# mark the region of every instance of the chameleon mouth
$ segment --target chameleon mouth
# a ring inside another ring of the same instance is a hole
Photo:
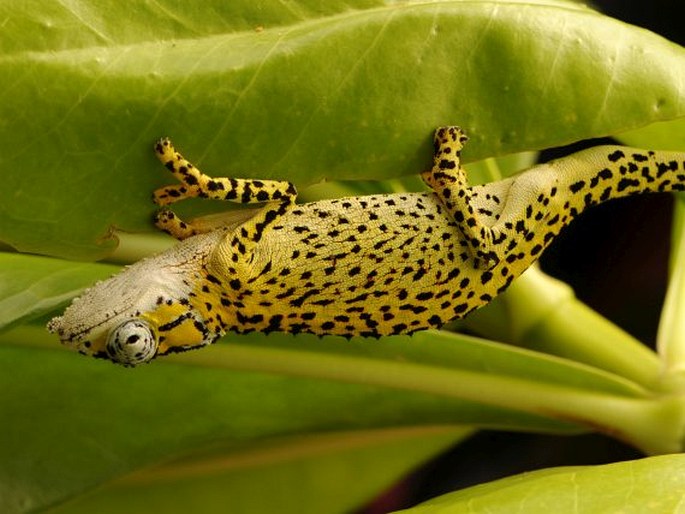
[[[63,318],[61,315],[50,320],[47,325],[47,330],[51,333],[57,334],[63,344],[71,344],[75,342],[74,340],[88,334],[94,329],[110,321],[111,318],[106,319],[99,323],[67,334],[64,330],[63,326]]]
[[[56,316],[49,321],[46,326],[47,329],[50,333],[57,334],[61,337],[63,334],[62,324],[63,322],[63,316]]]
[[[108,323],[119,316],[123,312],[131,307],[126,305],[115,311],[110,311],[106,317],[99,322],[91,325],[85,325],[82,323],[77,323],[71,322],[67,319],[65,324],[65,319],[74,316],[69,316],[70,312],[81,298],[77,297],[72,302],[63,315],[54,317],[47,323],[46,327],[49,332],[58,335],[62,343],[72,345],[76,342],[75,340],[80,339],[99,327]],[[65,331],[65,325],[75,328],[68,332]]]

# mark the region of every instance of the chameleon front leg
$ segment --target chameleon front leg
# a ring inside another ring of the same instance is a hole
[[[431,170],[422,173],[422,179],[437,195],[441,203],[447,210],[450,217],[457,225],[467,243],[469,252],[474,261],[474,268],[491,268],[504,258],[500,244],[507,236],[500,230],[496,230],[484,224],[482,218],[475,207],[471,189],[468,182],[464,168],[460,165],[460,152],[468,139],[460,127],[450,126],[437,129],[434,136],[434,164]]]
[[[155,146],[156,155],[165,166],[181,183],[160,188],[153,193],[153,199],[158,205],[163,206],[188,198],[197,197],[224,200],[245,204],[266,203],[263,208],[240,226],[240,230],[233,234],[230,243],[234,251],[234,261],[238,261],[238,255],[248,255],[261,238],[265,230],[277,219],[284,214],[295,201],[297,193],[295,187],[290,182],[284,181],[223,178],[214,178],[204,174],[175,150],[169,139],[162,139]],[[155,221],[157,226],[178,239],[182,239],[216,228],[213,224],[206,225],[183,222],[176,214],[166,208],[157,213]]]

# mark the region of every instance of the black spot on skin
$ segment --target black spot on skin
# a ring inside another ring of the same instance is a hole
[[[442,320],[439,316],[435,315],[432,315],[427,321],[431,326],[438,327],[442,325]]]
[[[669,171],[671,169],[669,165],[665,163],[658,163],[657,166],[657,178],[659,178]]]
[[[369,294],[367,293],[363,293],[353,298],[346,300],[345,301],[346,304],[361,302],[365,301],[368,298]]]
[[[486,271],[481,274],[481,282],[484,286],[486,284],[492,279],[493,275],[490,271]]]
[[[288,290],[284,292],[277,295],[276,296],[277,299],[284,299],[288,297],[293,295],[295,292],[295,288],[289,288]]]
[[[301,307],[305,301],[310,297],[319,295],[321,291],[317,289],[310,289],[303,294],[298,298],[290,301],[290,305],[296,307]]]
[[[621,159],[625,157],[625,154],[620,150],[616,150],[607,156],[608,160],[612,162],[616,162]]]
[[[468,308],[468,304],[467,303],[463,303],[458,305],[454,308],[454,312],[457,314],[460,314],[465,312]]]
[[[640,185],[640,181],[636,179],[622,178],[619,182],[617,186],[617,190],[618,192],[622,192],[623,191],[629,187],[635,187]]]
[[[262,276],[266,274],[271,270],[272,266],[272,262],[270,261],[269,261],[262,270],[259,274],[259,276]]]
[[[600,179],[606,180],[610,179],[614,176],[611,170],[607,168],[603,168],[597,175]]]
[[[209,282],[219,285],[221,285],[221,281],[213,275],[211,274],[207,274],[206,277]]]
[[[422,279],[423,277],[427,272],[424,268],[419,268],[413,276],[412,278],[414,281],[418,281]]]
[[[452,169],[456,168],[456,164],[455,161],[444,159],[443,159],[439,162],[438,167],[441,169]]]
[[[249,203],[252,197],[252,190],[249,184],[250,183],[244,183],[244,187],[243,192],[241,198],[241,202],[244,203]]]
[[[266,329],[271,331],[275,330],[278,330],[281,326],[282,321],[284,316],[280,315],[275,315],[270,317],[268,324],[268,329]]]
[[[162,325],[158,327],[158,331],[163,332],[171,330],[178,326],[182,323],[187,319],[191,317],[191,313],[187,313],[176,318],[170,322]]]
[[[399,323],[401,324],[397,324],[392,327],[393,333],[398,334],[402,333],[407,330],[408,326],[403,323]]]
[[[585,185],[585,182],[581,180],[577,182],[570,185],[569,188],[572,193],[576,193],[582,189]]]

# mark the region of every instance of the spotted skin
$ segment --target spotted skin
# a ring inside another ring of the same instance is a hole
[[[610,199],[645,192],[678,191],[685,189],[685,153],[657,152],[614,146],[599,146],[531,169],[516,176],[480,186],[469,187],[459,154],[467,138],[459,127],[442,127],[436,131],[434,166],[421,175],[433,192],[363,196],[296,204],[296,190],[289,182],[208,177],[181,156],[166,138],[155,146],[156,155],[180,183],[155,190],[154,199],[161,207],[193,196],[257,205],[258,210],[235,212],[207,221],[184,222],[166,207],[157,214],[156,225],[183,242],[173,249],[140,262],[86,292],[48,326],[66,343],[85,353],[132,366],[162,354],[205,346],[227,332],[280,332],[375,337],[435,328],[487,304],[533,263],[561,229],[586,208]],[[157,341],[156,351],[150,351],[149,340]]]

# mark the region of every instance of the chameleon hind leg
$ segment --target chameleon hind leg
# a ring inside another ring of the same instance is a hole
[[[437,195],[441,203],[447,210],[467,242],[469,252],[474,260],[475,268],[492,267],[504,257],[499,250],[501,241],[506,238],[503,234],[485,225],[475,207],[471,190],[469,186],[465,171],[460,162],[460,153],[468,138],[459,127],[452,126],[437,128],[434,138],[434,164],[431,170],[422,173],[422,179]]]
[[[295,187],[288,181],[259,180],[226,178],[214,178],[204,174],[177,151],[168,139],[162,139],[155,146],[155,152],[158,158],[181,183],[160,188],[153,193],[153,200],[161,207],[184,199],[197,197],[224,200],[245,204],[264,203],[264,207],[245,221],[232,237],[230,243],[234,250],[234,261],[238,261],[238,254],[247,255],[261,238],[266,228],[286,212],[296,199],[297,193]],[[183,222],[174,212],[163,208],[157,215],[155,221],[157,226],[178,239],[184,239],[193,235],[215,229],[217,223]]]

